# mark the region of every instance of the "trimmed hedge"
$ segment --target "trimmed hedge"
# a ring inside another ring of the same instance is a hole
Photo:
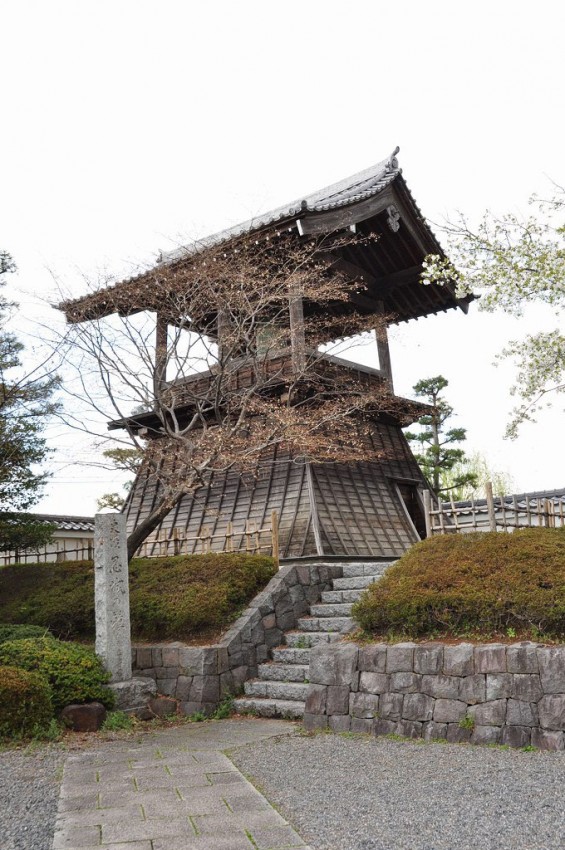
[[[45,677],[36,672],[31,672],[11,666],[0,666],[0,738],[23,738],[39,734],[46,731],[53,716],[53,708],[51,694],[51,689]]]
[[[64,642],[49,638],[33,638],[6,642],[0,646],[0,665],[6,665],[41,674],[50,685],[54,710],[59,713],[67,704],[97,701],[112,709],[114,703],[114,694],[105,686],[110,677],[103,667],[100,659],[88,648],[77,644]]]
[[[133,639],[184,639],[208,631],[219,631],[227,627],[276,573],[273,558],[243,554],[211,554],[162,558],[134,559],[130,564],[130,598],[132,633]],[[30,565],[14,565],[0,570],[0,623],[30,623],[48,628],[60,638],[92,640],[94,636],[94,570],[91,561]]]
[[[352,615],[364,630],[381,635],[392,632],[419,637],[435,637],[465,633],[489,634],[513,631],[516,635],[536,637],[542,634],[556,638],[565,637],[565,531],[561,529],[530,528],[509,533],[451,534],[433,537],[415,545],[389,569],[381,580],[370,587],[353,607]]]
[[[0,645],[8,641],[49,636],[48,631],[45,627],[33,625],[21,624],[8,625],[0,624]]]

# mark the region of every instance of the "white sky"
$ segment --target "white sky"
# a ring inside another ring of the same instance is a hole
[[[36,299],[57,300],[49,268],[75,296],[86,290],[83,273],[94,279],[102,267],[119,276],[163,249],[223,228],[336,181],[388,156],[397,143],[404,175],[424,215],[436,222],[460,209],[473,219],[485,208],[523,210],[532,191],[548,191],[548,177],[564,184],[563,144],[564,128],[563,43],[565,4],[546,1],[411,2],[288,0],[283,4],[249,1],[198,3],[174,0],[4,0],[0,9],[0,72],[3,125],[0,137],[0,247],[11,252],[20,267],[15,287],[23,315],[55,322],[58,316]],[[517,442],[502,441],[511,400],[508,395],[512,369],[491,367],[506,340],[553,322],[540,308],[521,321],[478,313],[475,305],[467,317],[454,312],[410,323],[393,332],[393,365],[397,392],[407,394],[418,379],[442,373],[449,379],[448,397],[468,431],[467,449],[484,451],[494,466],[511,472],[517,490],[562,487],[565,483],[561,446],[562,405],[523,430]],[[52,460],[56,473],[36,511],[92,514],[96,496],[119,485],[114,473],[76,466],[89,455],[86,446],[59,426],[49,428],[49,440],[61,447]]]

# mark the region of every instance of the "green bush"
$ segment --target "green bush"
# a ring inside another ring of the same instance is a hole
[[[51,638],[35,638],[7,642],[0,646],[0,664],[13,666],[40,673],[48,682],[52,690],[53,709],[58,713],[65,706],[72,703],[85,703],[91,701],[99,701],[108,708],[112,708],[114,703],[114,695],[105,685],[109,678],[99,658],[89,648],[73,643],[67,643]]]
[[[130,596],[132,635],[138,639],[182,639],[206,632],[218,632],[230,624],[276,572],[273,558],[243,554],[211,554],[205,555],[142,559],[134,559],[130,565]],[[8,623],[31,623],[47,627],[60,638],[94,639],[94,585],[93,566],[91,562],[68,562],[59,564],[15,565],[0,570],[0,621]]]
[[[388,570],[382,580],[369,587],[353,608],[352,615],[364,630],[381,635],[392,632],[418,637],[475,632],[479,634],[503,633],[534,637],[544,634],[556,638],[565,637],[565,531],[558,529],[531,528],[509,533],[452,534],[433,537],[414,546]]]
[[[0,738],[22,738],[39,735],[46,733],[53,718],[53,710],[51,689],[45,677],[36,672],[31,672],[11,666],[0,666]]]
[[[48,631],[45,627],[33,625],[21,624],[0,624],[0,644],[10,641],[15,640],[48,636]]]

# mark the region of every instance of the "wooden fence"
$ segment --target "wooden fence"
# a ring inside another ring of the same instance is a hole
[[[270,524],[261,526],[252,521],[247,520],[243,529],[235,530],[232,522],[228,522],[225,532],[217,533],[207,526],[203,526],[198,535],[187,536],[180,528],[164,530],[146,540],[136,552],[136,557],[157,557],[186,554],[206,554],[212,552],[246,552],[250,554],[258,554],[262,553],[270,555],[279,563],[279,528],[277,512],[272,511]]]
[[[33,550],[0,552],[0,567],[8,566],[13,564],[54,563],[69,561],[93,560],[93,538],[75,541],[55,541],[40,548]]]
[[[489,481],[485,486],[485,499],[473,499],[463,502],[441,502],[435,499],[429,491],[424,491],[424,508],[427,536],[449,533],[487,530],[492,531],[510,531],[517,528],[532,527],[565,527],[565,505],[561,498],[555,499],[537,495],[503,496],[494,497],[492,485]]]

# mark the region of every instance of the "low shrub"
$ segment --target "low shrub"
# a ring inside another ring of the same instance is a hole
[[[0,645],[8,641],[30,638],[49,636],[48,631],[45,627],[35,625],[19,624],[0,624]]]
[[[0,664],[18,667],[28,671],[41,673],[51,687],[54,712],[60,712],[67,704],[99,701],[108,708],[112,708],[114,703],[114,695],[105,685],[109,678],[99,658],[89,648],[73,643],[67,643],[51,638],[35,638],[6,642],[0,646]]]
[[[246,554],[211,554],[207,555],[135,559],[130,564],[130,597],[132,636],[136,639],[178,639],[189,638],[204,631],[219,631],[228,626],[277,571],[273,558]],[[60,564],[16,565],[0,569],[0,621],[8,623],[32,623],[47,627],[60,638],[94,639],[94,579],[92,562],[68,562]]]
[[[38,673],[11,666],[0,666],[0,738],[24,738],[46,734],[53,718],[53,709],[51,689],[45,677]]]
[[[416,637],[434,637],[473,632],[480,634],[506,633],[535,638],[541,634],[556,638],[565,637],[565,531],[559,529],[531,528],[508,533],[451,534],[433,537],[413,546],[398,562],[388,569],[383,579],[368,588],[353,608],[352,614],[363,630],[380,635],[395,632]]]

